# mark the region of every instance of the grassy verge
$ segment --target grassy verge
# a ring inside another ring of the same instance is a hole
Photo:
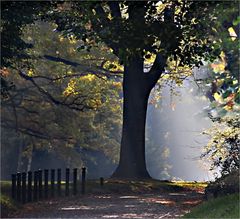
[[[173,181],[145,180],[124,180],[110,179],[106,179],[103,186],[100,186],[99,180],[86,180],[86,194],[103,193],[135,193],[158,192],[177,192],[189,190],[202,191],[203,192],[208,183],[198,182]],[[11,181],[0,181],[1,190],[1,194],[11,197]],[[61,183],[61,193],[65,195],[65,183],[63,180]],[[77,187],[79,194],[81,191],[81,183],[79,180],[77,183]],[[72,193],[73,187],[72,182],[69,185],[70,194]],[[57,186],[55,183],[55,194],[57,191]],[[49,195],[51,186],[49,181]]]
[[[11,213],[15,211],[19,208],[18,204],[13,201],[10,197],[3,194],[2,193],[0,197],[1,213],[1,218],[3,218],[8,217],[9,213]]]
[[[231,219],[240,217],[239,212],[239,194],[231,194],[233,195],[229,195],[221,197],[204,202],[198,206],[192,209],[192,211],[184,216],[182,217],[185,218],[231,218]]]
[[[11,181],[0,181],[1,190],[1,194],[7,195],[10,196],[11,194]]]
[[[9,213],[11,213],[19,208],[19,204],[18,204],[14,201],[11,198],[11,181],[0,181],[1,191],[0,196],[1,214],[1,218],[3,218],[8,217]]]
[[[149,180],[136,181],[134,180],[128,181],[130,180],[118,180],[108,179],[104,181],[104,185],[102,188],[97,180],[89,180],[86,184],[86,192],[89,193],[99,193],[97,192],[106,193],[136,193],[157,192],[177,192],[184,191],[188,190],[203,191],[207,185],[207,183],[199,182],[189,182],[177,181],[173,182],[169,181]]]

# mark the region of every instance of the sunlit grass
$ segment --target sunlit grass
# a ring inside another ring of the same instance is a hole
[[[104,185],[100,187],[100,181],[98,180],[87,180],[86,183],[86,191],[91,193],[96,191],[113,192],[139,192],[154,191],[159,190],[174,191],[184,189],[195,189],[204,190],[204,189],[208,184],[205,182],[199,182],[177,181],[171,181],[149,180],[127,180],[109,179],[105,179],[104,181]],[[4,194],[10,194],[11,190],[11,181],[0,181],[1,188],[1,192]],[[66,182],[65,181],[61,181],[61,190],[65,189]],[[81,184],[80,180],[77,183],[78,190],[80,190]],[[70,190],[72,187],[72,182],[70,182],[69,184]],[[49,183],[49,187],[50,189],[51,184],[50,180]],[[57,182],[55,180],[55,186],[57,186]]]
[[[1,218],[7,217],[9,213],[13,213],[12,212],[17,210],[19,207],[17,203],[12,200],[9,196],[1,193],[0,195],[0,199],[1,213]]]
[[[1,194],[0,199],[1,203],[1,207],[4,207],[2,206],[9,208],[14,208],[15,210],[15,207],[16,209],[15,204],[12,199],[5,195]]]
[[[206,188],[208,185],[208,183],[206,182],[199,182],[183,181],[172,181],[171,183],[175,185],[182,186],[180,187],[195,188],[200,188],[198,189],[202,188]]]
[[[240,217],[239,210],[239,194],[231,194],[233,195],[229,195],[221,197],[204,202],[196,207],[192,209],[192,211],[184,216],[183,218],[233,218],[238,218]]]
[[[149,180],[124,180],[112,179],[108,179],[104,181],[104,186],[100,187],[99,181],[95,180],[91,180],[87,182],[86,187],[87,191],[92,192],[96,191],[109,192],[118,192],[122,193],[131,192],[137,193],[148,192],[152,192],[163,191],[170,192],[181,191],[186,189],[197,190],[203,192],[208,183],[204,182],[195,182],[175,181],[171,181]]]
[[[11,192],[11,181],[0,181],[1,193],[1,197],[2,195],[3,194],[9,196],[10,196]]]

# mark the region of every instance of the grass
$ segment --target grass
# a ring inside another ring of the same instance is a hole
[[[7,217],[9,213],[17,210],[18,206],[19,205],[10,198],[11,194],[11,181],[0,181],[1,191],[0,196],[1,214],[1,218]]]
[[[193,208],[191,212],[183,216],[183,218],[209,218],[207,219],[214,218],[231,218],[231,219],[240,217],[239,212],[239,194],[231,194],[233,195],[229,195],[209,200],[209,201],[204,202],[198,206],[194,208]]]
[[[197,190],[204,191],[204,189],[207,185],[207,183],[197,182],[192,182],[176,181],[172,182],[170,181],[148,180],[126,180],[108,179],[104,179],[104,185],[100,186],[100,180],[86,180],[86,194],[102,193],[136,193],[159,192],[174,192],[183,191],[187,189]],[[11,181],[0,181],[1,190],[1,194],[11,197]],[[61,181],[61,191],[63,195],[65,192],[65,181]],[[81,193],[81,183],[79,180],[77,183],[78,192]],[[72,183],[70,183],[69,188],[71,195],[72,193]],[[49,195],[50,193],[50,183],[49,181]],[[57,192],[56,188],[54,192]]]
[[[185,187],[190,188],[194,188],[192,189],[197,188],[197,189],[199,188],[203,188],[207,187],[208,183],[206,182],[199,182],[183,181],[172,181],[171,183],[175,185],[181,186],[187,188]]]
[[[9,197],[5,195],[2,194],[0,198],[1,204],[1,208],[2,206],[10,209],[16,209],[16,205],[13,200]]]
[[[136,181],[138,180],[120,180],[108,179],[104,181],[104,186],[102,187],[100,186],[99,181],[95,180],[89,180],[86,184],[86,193],[136,193],[157,192],[175,192],[187,190],[193,190],[204,191],[204,190],[207,185],[207,183],[201,182],[192,182],[176,181],[172,182],[170,181],[148,180]]]
[[[97,192],[105,193],[103,192],[110,193],[123,193],[128,192],[139,193],[159,191],[164,191],[168,192],[181,191],[186,189],[199,190],[204,190],[208,183],[200,182],[196,182],[176,181],[172,181],[148,180],[127,180],[109,179],[105,179],[103,188],[100,185],[100,180],[86,180],[86,193],[93,193]],[[11,181],[0,181],[1,193],[11,197]],[[63,194],[65,191],[65,181],[61,181],[61,188]],[[81,183],[79,180],[77,183],[78,191],[82,190],[81,189]],[[69,188],[71,193],[72,187],[72,183],[70,183]],[[49,183],[49,191],[50,189],[50,181]]]
[[[11,181],[0,181],[1,193],[2,194],[10,196],[11,194]]]
[[[13,201],[9,196],[3,194],[2,193],[0,197],[1,213],[1,218],[3,218],[8,217],[9,213],[11,213],[15,211],[19,208],[20,205]]]

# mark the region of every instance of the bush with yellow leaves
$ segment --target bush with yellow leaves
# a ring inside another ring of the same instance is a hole
[[[203,133],[210,136],[210,140],[205,148],[205,150],[201,157],[209,157],[212,162],[211,170],[220,169],[221,175],[227,175],[233,171],[239,169],[239,159],[240,137],[240,114],[235,113],[230,115],[225,116],[222,118],[218,118],[215,122],[212,128]]]

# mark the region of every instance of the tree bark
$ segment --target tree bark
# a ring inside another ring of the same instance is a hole
[[[20,134],[18,134],[20,141],[18,153],[18,157],[17,168],[17,172],[21,172],[23,169],[23,154],[22,154],[24,146],[24,136],[23,136]]]
[[[116,170],[112,176],[114,178],[124,178],[129,179],[150,178],[149,174],[146,167],[145,154],[145,128],[148,99],[151,89],[149,86],[146,86],[146,81],[144,76],[143,67],[143,59],[139,58],[135,58],[124,68],[123,92],[124,96],[123,111],[123,123],[121,144],[120,159],[119,164]]]
[[[30,171],[31,171],[32,161],[33,155],[33,151],[34,147],[32,143],[31,148],[31,152],[29,153],[31,153],[28,158],[27,168],[27,172]]]
[[[147,170],[145,156],[145,129],[148,100],[151,91],[157,82],[165,68],[167,57],[159,53],[156,57],[152,67],[148,73],[144,73],[144,58],[137,56],[132,58],[127,65],[125,65],[124,73],[123,86],[124,101],[123,106],[123,123],[121,144],[120,159],[119,164],[112,176],[113,178],[134,179],[146,179],[151,178]]]

